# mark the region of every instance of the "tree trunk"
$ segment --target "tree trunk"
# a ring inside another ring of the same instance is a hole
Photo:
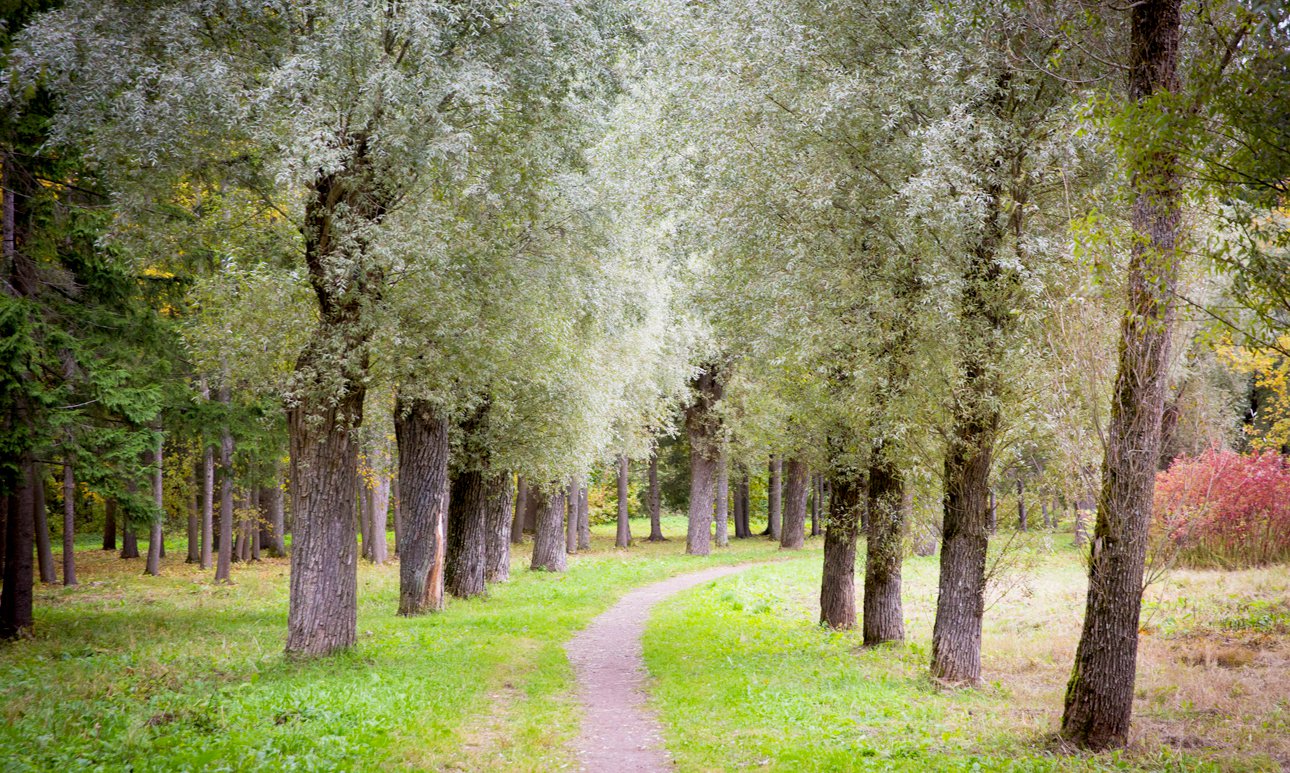
[[[270,532],[270,538],[268,548],[272,556],[279,558],[285,557],[287,553],[285,543],[285,529],[284,494],[279,481],[275,480],[266,490],[268,501]]]
[[[811,477],[811,497],[810,514],[811,524],[810,537],[820,536],[820,513],[822,494],[821,476],[814,473]]]
[[[1052,528],[1052,524],[1050,518],[1050,513],[1048,503],[1045,501],[1041,501],[1041,513],[1044,529],[1048,530]]]
[[[185,563],[199,563],[201,550],[201,518],[202,494],[200,489],[201,469],[200,465],[194,465],[189,471],[193,491],[193,495],[188,504],[188,515],[186,533],[186,554]]]
[[[1133,201],[1131,220],[1135,235],[1130,256],[1126,315],[1122,319],[1119,364],[1104,454],[1102,482],[1095,523],[1086,612],[1065,701],[1061,735],[1077,745],[1097,750],[1126,744],[1132,709],[1145,559],[1161,433],[1179,259],[1180,189],[1176,158],[1171,150],[1156,150],[1139,169],[1131,166]],[[1148,0],[1132,5],[1129,98],[1137,104],[1158,93],[1178,90],[1178,60],[1181,37],[1180,0]],[[1160,131],[1158,118],[1148,131]]]
[[[523,540],[525,513],[527,509],[528,491],[528,484],[521,475],[518,479],[510,539],[513,544],[522,544]]]
[[[578,551],[578,530],[580,521],[579,498],[579,486],[576,476],[570,478],[566,494],[566,518],[565,529],[566,551],[570,556]]]
[[[356,639],[357,601],[357,545],[353,509],[357,496],[357,429],[361,425],[365,386],[360,380],[346,378],[342,393],[327,399],[307,392],[288,411],[294,529],[291,562],[286,652],[293,656],[321,656],[353,645]],[[315,367],[316,349],[311,347],[302,354],[298,372]]]
[[[468,598],[485,593],[487,495],[484,472],[468,468],[453,475],[450,482],[445,569],[445,588],[448,593],[459,598]]]
[[[772,455],[768,466],[768,520],[766,534],[770,539],[778,541],[781,537],[782,499],[782,459],[777,455]]]
[[[534,486],[530,485],[524,514],[524,532],[535,533],[539,509],[544,505],[540,504],[538,498],[534,496]]]
[[[263,502],[261,496],[261,488],[252,488],[248,495],[250,507],[250,513],[246,521],[247,542],[249,543],[249,560],[259,561],[261,545],[260,540]]]
[[[31,630],[33,623],[33,545],[35,534],[35,467],[29,451],[21,458],[19,486],[14,493],[6,497],[5,540],[5,558],[3,576],[3,586],[0,590],[0,640],[14,639],[25,635]]]
[[[582,477],[579,495],[579,550],[590,550],[589,500],[589,485],[586,479]]]
[[[491,474],[486,481],[486,557],[485,582],[503,582],[509,579],[510,551],[512,528],[513,475],[509,471]]]
[[[152,461],[154,468],[152,472],[152,486],[153,502],[155,509],[150,525],[148,547],[145,565],[145,575],[158,576],[160,572],[161,549],[163,536],[162,531],[162,525],[164,517],[163,478],[163,440],[158,436],[156,447],[152,453]]]
[[[932,676],[950,683],[977,683],[980,679],[980,648],[985,589],[985,573],[988,544],[989,472],[992,461],[994,423],[963,426],[955,434],[945,458],[945,488],[938,602],[933,634]]]
[[[1027,516],[1024,495],[1024,484],[1019,480],[1017,483],[1018,509],[1018,530],[1025,533],[1028,529]]]
[[[399,556],[399,547],[402,540],[403,531],[402,528],[402,503],[398,477],[394,474],[391,485],[393,510],[393,521],[394,543],[392,553],[395,557]]]
[[[219,548],[216,566],[215,583],[230,583],[230,567],[233,550],[233,520],[234,516],[232,456],[234,449],[234,442],[226,418],[221,430],[221,440],[219,465],[220,503]],[[229,387],[221,386],[218,392],[218,398],[227,412],[230,401]]]
[[[58,582],[57,572],[52,555],[51,535],[48,520],[47,500],[44,484],[44,467],[36,463],[33,474],[34,483],[33,490],[33,511],[35,519],[35,534],[38,565],[41,582],[45,584],[53,584]]]
[[[372,547],[372,560],[378,565],[386,563],[389,559],[388,542],[387,537],[391,482],[389,473],[382,472],[377,475],[374,487],[370,490]],[[385,458],[382,463],[389,463],[389,459]]]
[[[357,514],[360,545],[360,557],[370,560],[372,556],[371,509],[370,491],[366,481],[360,475],[358,490]]]
[[[616,547],[623,548],[629,547],[631,543],[628,500],[629,468],[629,461],[626,454],[620,453],[617,460],[617,522]]]
[[[716,520],[715,539],[717,547],[727,547],[729,543],[728,523],[729,519],[729,481],[727,455],[723,447],[718,460],[715,500],[715,516]]]
[[[566,568],[566,554],[562,531],[564,508],[564,494],[557,481],[546,485],[530,487],[529,500],[537,504],[537,515],[531,569],[562,573]]]
[[[752,510],[752,497],[748,490],[748,471],[744,470],[742,475],[739,475],[739,484],[734,495],[738,513],[735,517],[735,537],[742,539],[747,539],[752,536],[752,524],[747,520]]]
[[[802,460],[795,458],[789,460],[786,491],[780,540],[782,549],[798,550],[804,547],[807,497],[808,490],[807,485],[809,473],[807,466]]]
[[[75,571],[75,486],[74,473],[70,461],[66,461],[63,465],[63,496],[64,500],[63,527],[63,586],[73,586],[78,584]]]
[[[845,474],[834,479],[834,491],[825,528],[824,557],[820,600],[821,623],[835,629],[853,629],[856,623],[855,561],[861,506],[861,489],[849,475]]]
[[[122,544],[120,555],[121,559],[130,559],[139,557],[138,543],[132,519],[127,511],[124,515],[122,523]],[[131,495],[137,495],[138,482],[131,478],[126,483],[127,492]]]
[[[429,402],[397,399],[395,427],[398,445],[400,490],[404,507],[404,537],[400,552],[400,592],[399,615],[415,615],[441,610],[444,604],[444,547],[449,490],[447,466],[449,455],[449,424]]]
[[[719,420],[714,411],[715,403],[721,399],[722,387],[711,366],[707,366],[693,379],[691,384],[696,394],[695,402],[686,409],[685,423],[690,449],[690,470],[691,474],[686,553],[692,555],[709,555],[716,483],[720,451]]]
[[[651,526],[651,532],[648,540],[652,542],[665,541],[666,539],[661,530],[661,492],[658,479],[658,464],[657,451],[651,456],[648,474],[649,484],[648,500]]]
[[[102,550],[109,551],[116,551],[116,545],[117,502],[113,499],[108,499],[105,504],[105,515],[102,546]]]
[[[868,475],[867,500],[868,522],[863,607],[863,633],[865,646],[872,646],[888,641],[904,641],[903,610],[901,597],[902,583],[903,534],[905,488],[903,475],[897,464],[886,455],[881,448],[875,448]]]

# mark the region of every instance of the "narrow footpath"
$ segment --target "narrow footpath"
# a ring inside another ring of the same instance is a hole
[[[672,764],[663,742],[661,725],[655,713],[649,708],[645,685],[647,674],[643,660],[641,637],[653,606],[676,593],[750,568],[753,564],[717,567],[678,576],[631,591],[610,609],[597,617],[565,646],[574,670],[584,714],[576,749],[581,769],[590,773],[660,773],[672,769]]]

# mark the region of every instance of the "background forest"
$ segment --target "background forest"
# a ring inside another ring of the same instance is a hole
[[[740,576],[702,584],[642,622],[651,710],[679,769],[1269,769],[1290,764],[1290,11],[1264,0],[1107,2],[694,0],[11,0],[2,3],[0,390],[0,769],[553,769],[575,764],[585,707],[563,646],[629,590],[694,569],[738,564]]]

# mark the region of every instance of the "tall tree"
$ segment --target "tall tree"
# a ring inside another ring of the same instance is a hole
[[[616,479],[617,491],[617,522],[616,547],[623,548],[629,547],[631,543],[628,500],[629,468],[629,461],[626,453],[619,453],[617,457],[617,475]]]
[[[1130,8],[1128,108],[1136,126],[1131,146],[1123,147],[1132,197],[1131,220],[1134,234],[1128,271],[1126,314],[1122,318],[1118,368],[1111,409],[1093,539],[1085,619],[1065,700],[1062,735],[1080,746],[1099,750],[1127,743],[1134,693],[1139,622],[1147,541],[1161,433],[1182,234],[1181,185],[1177,154],[1160,135],[1170,129],[1169,113],[1177,109],[1170,97],[1180,89],[1179,59],[1182,36],[1182,12],[1180,0],[1146,0]]]
[[[714,364],[705,366],[691,381],[692,403],[686,408],[685,419],[686,431],[690,446],[690,468],[691,474],[689,512],[686,553],[692,555],[706,555],[710,553],[711,530],[720,451],[720,421],[715,409],[722,396],[722,386]]]

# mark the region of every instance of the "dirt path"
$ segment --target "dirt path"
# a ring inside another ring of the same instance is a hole
[[[566,649],[575,673],[584,714],[576,749],[580,766],[589,773],[641,773],[671,770],[672,765],[663,743],[661,726],[656,715],[648,706],[644,686],[647,676],[642,655],[641,637],[652,607],[669,596],[711,580],[750,568],[752,563],[736,566],[716,567],[675,577],[631,591],[609,610],[597,617],[568,643]]]

